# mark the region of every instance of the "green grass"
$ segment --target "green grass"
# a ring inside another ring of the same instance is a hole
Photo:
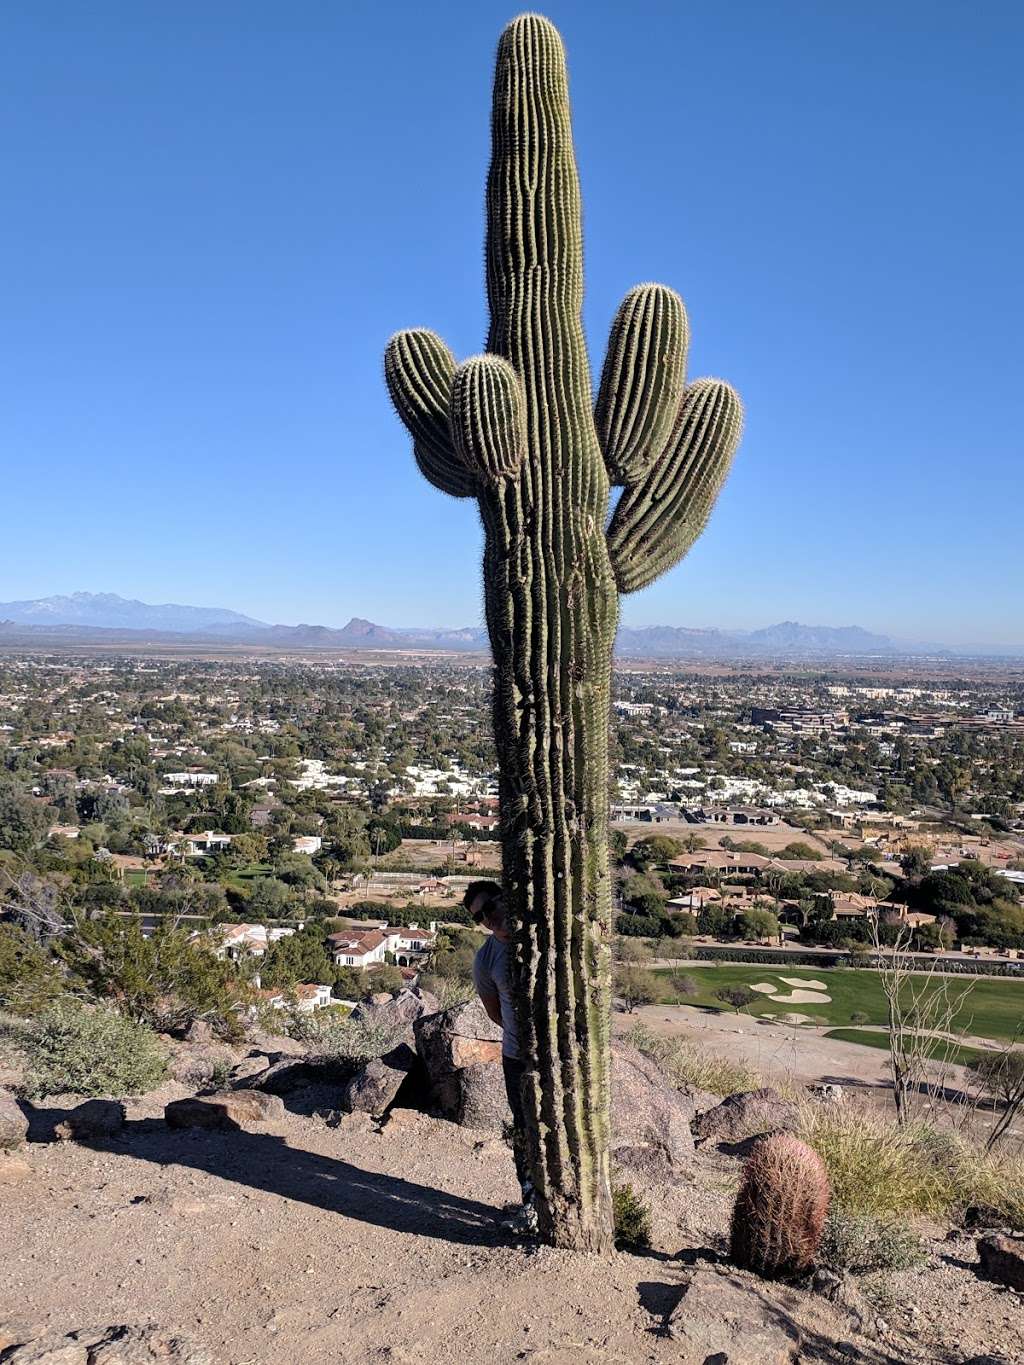
[[[672,969],[656,968],[655,975],[666,983],[662,1003],[692,1004],[730,1013],[730,1009],[715,998],[715,992],[722,987],[766,982],[778,985],[779,993],[788,994],[793,988],[782,983],[781,976],[803,981],[817,980],[826,983],[826,992],[831,998],[829,1003],[793,1003],[776,1001],[762,994],[744,1012],[754,1016],[798,1012],[822,1020],[832,1027],[849,1027],[853,1013],[864,1013],[870,1025],[886,1023],[885,1002],[877,972],[867,969],[794,968],[733,963],[700,964],[679,968],[679,973],[693,978],[701,988],[694,997],[679,997],[671,992],[668,980],[674,973]],[[1013,1039],[1024,1011],[1024,981],[995,978],[977,979],[956,1023],[963,1032],[1000,1041]],[[966,983],[955,977],[953,987],[960,990]]]
[[[237,886],[261,878],[273,876],[273,865],[268,864],[250,864],[237,869],[229,873],[224,879],[225,883]]]
[[[878,1049],[887,1050],[889,1045],[888,1033],[856,1028],[836,1028],[828,1031],[825,1036],[831,1039],[854,1043]],[[961,1045],[951,1046],[947,1048],[939,1044],[934,1055],[944,1061],[965,1065],[986,1054],[982,1049]]]
[[[134,887],[147,886],[151,874],[144,870],[133,870],[127,870],[124,876],[124,882],[127,887]]]

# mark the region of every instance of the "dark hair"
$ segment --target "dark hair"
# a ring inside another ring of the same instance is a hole
[[[471,882],[466,889],[462,903],[467,909],[481,895],[488,897],[473,915],[474,922],[479,924],[492,910],[496,902],[500,902],[502,887],[494,880],[487,879]]]

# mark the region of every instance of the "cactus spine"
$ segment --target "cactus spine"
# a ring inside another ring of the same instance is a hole
[[[774,1133],[756,1144],[746,1164],[733,1213],[730,1255],[734,1263],[770,1279],[801,1274],[813,1266],[821,1244],[830,1195],[828,1176],[821,1158],[802,1141],[788,1133]]]
[[[716,380],[685,386],[686,315],[679,295],[659,285],[631,290],[615,319],[595,410],[582,323],[582,228],[563,46],[555,27],[537,15],[523,15],[508,26],[499,41],[492,108],[492,156],[487,184],[486,273],[491,320],[486,353],[457,366],[441,339],[424,329],[399,333],[387,345],[385,375],[395,407],[411,433],[418,467],[434,485],[455,496],[476,496],[486,532],[484,575],[486,616],[494,660],[493,722],[499,760],[503,883],[516,934],[516,967],[529,1139],[541,1235],[556,1245],[606,1252],[612,1245],[609,1145],[609,1003],[611,891],[607,851],[609,679],[620,592],[641,587],[679,560],[703,528],[740,438],[741,408],[733,390]],[[626,488],[606,531],[610,481]]]

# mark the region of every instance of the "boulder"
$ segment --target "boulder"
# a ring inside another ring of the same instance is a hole
[[[434,1014],[421,1016],[413,1023],[416,1049],[424,1065],[433,1101],[445,1117],[457,1123],[499,1132],[510,1118],[501,1066],[502,1028],[489,1019],[479,1001],[475,1000]]]
[[[431,993],[414,988],[404,988],[394,995],[379,993],[356,1005],[350,1017],[353,1022],[385,1030],[394,1042],[404,1042],[411,1046],[414,1044],[414,1025],[419,1018],[438,1013],[439,1003]]]
[[[402,1043],[385,1055],[370,1061],[346,1083],[341,1092],[340,1107],[349,1112],[360,1111],[381,1116],[394,1101],[401,1087],[418,1063],[418,1058],[412,1048]]]
[[[214,1129],[240,1129],[255,1125],[282,1120],[287,1116],[280,1097],[257,1090],[237,1090],[220,1092],[173,1101],[165,1107],[164,1116],[168,1126],[173,1129],[195,1128]]]
[[[14,1150],[23,1145],[26,1140],[29,1126],[29,1119],[13,1095],[8,1090],[0,1090],[0,1150]]]
[[[612,1156],[619,1165],[627,1165],[649,1174],[666,1173],[695,1149],[690,1126],[695,1110],[693,1099],[670,1084],[653,1061],[624,1041],[615,1038],[612,1042],[611,1085]]]
[[[6,1347],[2,1353],[3,1365],[159,1365],[215,1365],[214,1358],[187,1334],[151,1326],[142,1327],[115,1326],[80,1330],[64,1335],[58,1332]]]
[[[115,1099],[91,1099],[68,1111],[55,1127],[55,1135],[58,1141],[76,1141],[85,1143],[106,1141],[118,1135],[123,1128],[126,1116],[125,1105]]]
[[[277,1096],[288,1094],[300,1087],[311,1083],[316,1077],[316,1067],[306,1058],[295,1058],[289,1057],[273,1062],[257,1074],[244,1079],[239,1084],[240,1089],[254,1088],[260,1091]]]
[[[699,1115],[690,1126],[696,1142],[736,1142],[754,1135],[776,1131],[793,1131],[797,1125],[798,1116],[796,1106],[770,1087],[752,1091],[733,1094],[711,1109]]]
[[[1017,1291],[1024,1291],[1024,1238],[1016,1238],[1000,1234],[995,1234],[978,1239],[977,1245],[982,1273],[990,1279]]]
[[[781,1306],[766,1300],[753,1284],[740,1275],[717,1268],[700,1267],[691,1275],[683,1298],[671,1314],[667,1326],[668,1334],[681,1349],[682,1354],[676,1358],[680,1365],[789,1365],[799,1359],[800,1333]]]
[[[501,1063],[502,1028],[488,1017],[480,1001],[474,1000],[442,1011],[422,1016],[414,1021],[416,1049],[425,1064],[429,1076],[435,1083],[445,1076],[468,1066],[488,1062]]]

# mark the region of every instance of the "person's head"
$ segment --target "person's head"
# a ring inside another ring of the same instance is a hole
[[[511,935],[507,925],[501,886],[493,880],[482,880],[473,882],[468,886],[463,899],[463,904],[469,911],[474,923],[490,931],[499,940],[506,941],[510,939]]]

